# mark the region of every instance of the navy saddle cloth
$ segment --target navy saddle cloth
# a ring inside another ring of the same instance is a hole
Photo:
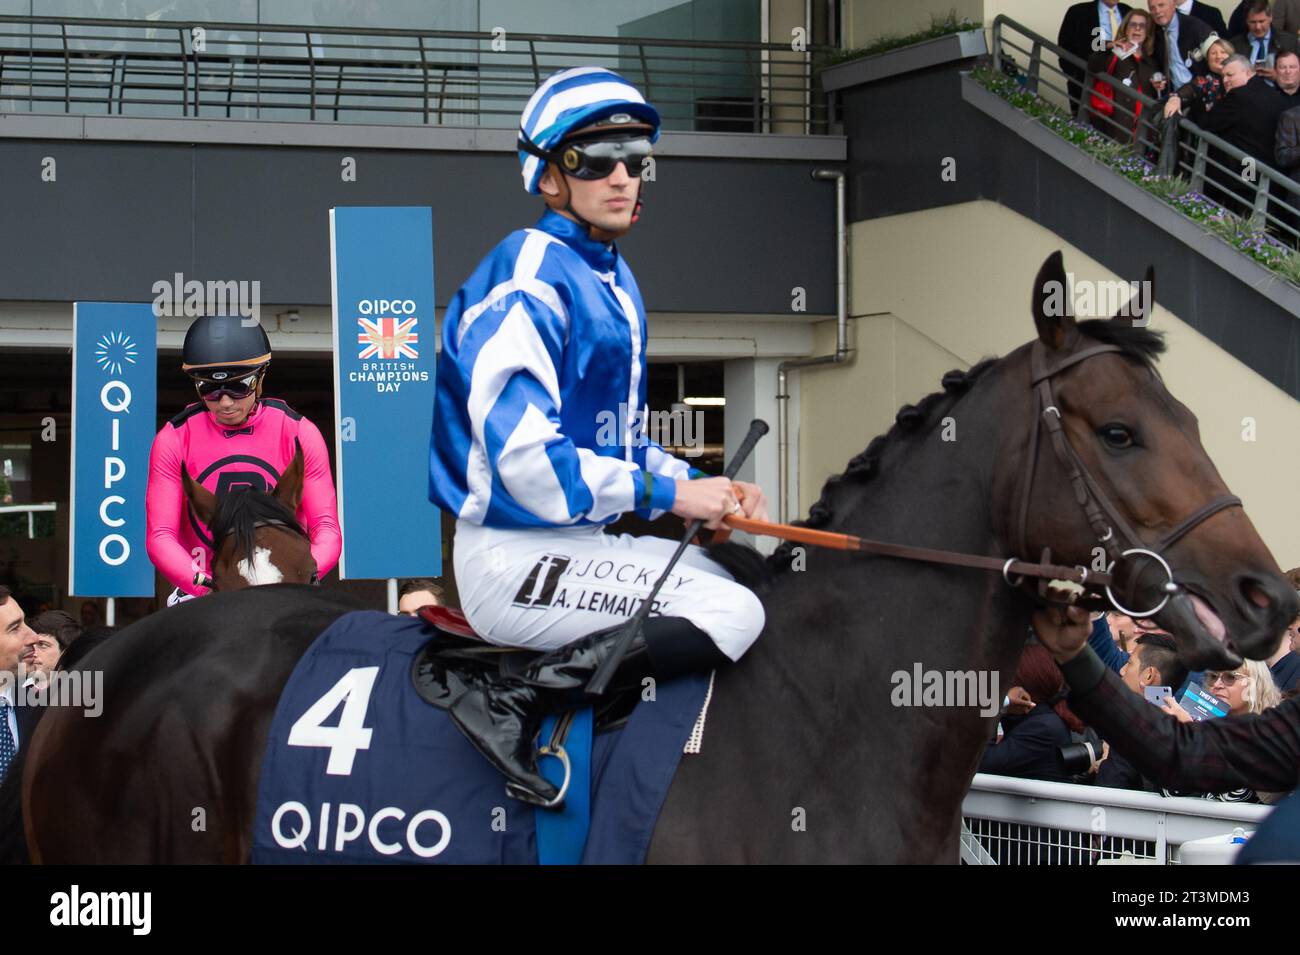
[[[411,679],[413,661],[435,633],[423,620],[363,610],[342,616],[316,639],[295,668],[277,706],[261,769],[252,861],[267,864],[400,862],[404,863],[521,864],[539,861],[535,809],[505,796],[504,780],[462,735],[444,712],[419,698]],[[707,694],[709,677],[704,673],[657,685],[654,701],[639,701],[623,728],[596,736],[591,750],[590,825],[580,859],[585,863],[643,863],[664,798]]]

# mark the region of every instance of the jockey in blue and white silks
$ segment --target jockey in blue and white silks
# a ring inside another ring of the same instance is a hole
[[[430,487],[432,500],[467,523],[506,528],[547,528],[609,523],[633,509],[652,519],[673,506],[676,478],[689,478],[690,466],[641,437],[639,412],[646,404],[645,311],[633,274],[614,248],[588,237],[586,228],[556,212],[547,211],[535,227],[512,233],[488,255],[450,303],[443,326],[443,350],[438,375]]]
[[[547,650],[520,674],[498,678],[484,689],[470,689],[449,708],[452,716],[477,748],[507,776],[510,795],[541,805],[556,805],[557,790],[537,773],[533,739],[542,716],[583,704],[585,683],[612,649],[619,625],[636,613],[677,545],[670,540],[605,533],[604,526],[630,511],[652,519],[667,511],[714,526],[731,510],[764,519],[767,501],[758,487],[704,476],[645,437],[647,318],[637,283],[613,241],[629,229],[640,211],[641,175],[659,131],[659,114],[621,76],[592,66],[558,72],[539,87],[522,113],[519,146],[525,189],[544,198],[548,209],[534,227],[511,233],[492,251],[451,301],[444,319],[430,460],[430,499],[457,517],[453,562],[463,609],[473,627],[490,642]],[[717,667],[742,656],[765,623],[762,604],[699,548],[691,547],[675,567],[613,685]]]

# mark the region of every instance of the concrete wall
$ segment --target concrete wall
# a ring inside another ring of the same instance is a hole
[[[955,9],[959,18],[964,17],[990,25],[997,15],[1005,15],[1017,21],[1030,30],[1054,41],[1066,10],[1075,0],[847,0],[844,9],[845,46],[850,47],[866,46],[884,34],[908,34],[929,26],[932,16],[942,18]],[[1218,4],[1226,19],[1235,6],[1235,1]]]
[[[865,46],[885,35],[909,34],[928,27],[932,17],[945,18],[951,10],[959,17],[983,22],[986,0],[846,0],[843,6],[842,23],[844,46],[850,48]],[[1041,4],[1048,7],[1056,4]]]
[[[1063,249],[1067,269],[1080,279],[1112,281],[1139,278],[1109,271],[1047,229],[995,202],[975,201],[932,210],[875,219],[853,224],[851,272],[854,359],[846,367],[801,372],[800,497],[802,513],[816,500],[823,482],[890,425],[899,406],[937,390],[942,373],[954,367],[968,367],[985,356],[1006,353],[1034,336],[1027,295],[1037,268],[1051,251]],[[1300,564],[1300,539],[1295,474],[1300,472],[1300,403],[1224,351],[1164,307],[1156,307],[1152,326],[1166,331],[1169,351],[1159,366],[1170,390],[1198,416],[1204,445],[1233,492],[1241,496],[1254,523],[1284,569]],[[825,353],[833,343],[833,322],[819,325],[816,351]],[[1257,440],[1243,441],[1243,418],[1255,419]],[[974,241],[975,236],[994,236],[996,241]]]

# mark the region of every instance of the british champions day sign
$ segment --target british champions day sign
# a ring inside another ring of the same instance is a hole
[[[441,575],[440,511],[428,500],[428,439],[432,423],[436,345],[431,210],[426,207],[351,207],[330,211],[337,445],[336,449],[340,530],[343,538],[340,578],[379,578]]]

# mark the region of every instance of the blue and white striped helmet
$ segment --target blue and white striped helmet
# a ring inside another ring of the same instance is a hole
[[[530,98],[521,115],[520,133],[541,150],[551,150],[568,134],[621,113],[652,126],[651,142],[658,140],[661,119],[654,107],[648,104],[637,89],[616,73],[601,67],[576,67],[557,72],[543,82]],[[540,195],[539,182],[545,170],[545,160],[520,149],[518,153],[526,192]]]

